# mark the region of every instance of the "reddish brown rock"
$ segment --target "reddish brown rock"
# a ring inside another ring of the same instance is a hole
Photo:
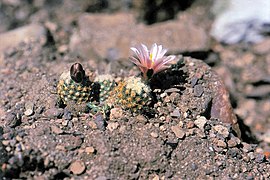
[[[44,27],[40,25],[36,24],[32,24],[28,25],[15,29],[14,30],[3,33],[0,34],[1,43],[0,44],[0,53],[6,49],[8,48],[17,46],[20,42],[27,41],[35,39],[44,38],[45,40],[46,36],[46,31]]]
[[[229,94],[223,82],[216,72],[212,70],[209,66],[201,61],[187,57],[183,59],[187,62],[186,63],[190,79],[198,78],[198,74],[201,74],[198,79],[203,79],[202,88],[204,92],[200,98],[192,101],[192,96],[186,103],[189,108],[195,108],[200,109],[201,113],[207,116],[207,112],[210,111],[209,118],[216,118],[222,122],[231,124],[234,130],[237,133],[238,137],[241,137],[241,131],[240,131],[236,116],[233,111],[229,98]],[[191,103],[194,101],[196,104]]]
[[[138,44],[143,43],[149,46],[154,43],[161,44],[173,52],[200,51],[209,49],[209,37],[203,29],[194,25],[191,20],[186,18],[159,23],[149,26],[142,24],[137,24],[134,15],[127,13],[120,13],[116,14],[84,14],[79,17],[78,22],[80,30],[71,37],[70,47],[72,51],[77,52],[86,57],[89,58],[126,59],[129,55],[130,51],[130,47]]]
[[[240,131],[236,116],[233,111],[229,98],[229,94],[224,84],[221,80],[219,76],[214,72],[212,74],[212,83],[210,88],[211,88],[214,94],[212,102],[211,113],[211,117],[214,118],[220,119],[223,122],[232,124],[234,130],[235,130],[239,137],[241,137],[241,131]]]

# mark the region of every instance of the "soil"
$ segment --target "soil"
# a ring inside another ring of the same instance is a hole
[[[16,28],[27,25],[31,22],[38,22],[44,25],[47,33],[42,32],[36,39],[28,39],[3,50],[1,45],[0,68],[0,140],[0,179],[7,179],[155,179],[270,179],[270,138],[269,69],[270,62],[269,38],[257,45],[242,44],[227,46],[211,40],[209,47],[201,51],[192,50],[177,53],[177,61],[167,70],[154,76],[150,83],[155,101],[144,111],[135,113],[118,107],[112,108],[106,117],[98,112],[76,113],[65,107],[60,106],[56,88],[61,73],[69,69],[74,62],[80,62],[88,75],[111,73],[117,82],[127,76],[140,76],[139,70],[125,59],[103,58],[109,56],[105,55],[88,59],[71,51],[69,44],[71,36],[78,30],[77,20],[82,13],[114,13],[129,8],[142,21],[150,24],[166,20],[176,15],[161,16],[168,5],[156,5],[159,12],[154,12],[155,18],[149,19],[151,11],[140,4],[131,6],[125,3],[106,1],[106,5],[91,1],[67,1],[54,4],[50,1],[34,1],[30,3],[5,0],[2,4],[0,15],[5,23],[0,23],[0,37]],[[204,10],[209,8],[210,0],[205,4],[190,1],[186,4],[177,3],[177,13],[185,13],[207,32],[212,21],[210,13]],[[205,12],[203,19],[200,12]]]

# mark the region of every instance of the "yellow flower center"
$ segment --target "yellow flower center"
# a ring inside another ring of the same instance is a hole
[[[154,60],[151,58],[153,58],[153,54],[151,52],[149,58],[152,62],[151,65],[155,64],[154,63]]]

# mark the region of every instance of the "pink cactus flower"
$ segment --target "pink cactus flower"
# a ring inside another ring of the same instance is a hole
[[[175,58],[175,55],[165,56],[165,54],[167,51],[167,49],[163,49],[161,44],[160,45],[155,44],[157,43],[153,44],[150,50],[143,44],[135,48],[136,47],[131,47],[131,49],[135,54],[135,56],[131,56],[130,59],[134,64],[138,66],[142,73],[144,78],[147,79],[151,78],[153,75],[168,68],[171,63]],[[153,70],[152,71],[149,78],[149,73],[148,75],[149,70]]]

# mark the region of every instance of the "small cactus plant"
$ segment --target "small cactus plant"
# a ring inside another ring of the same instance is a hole
[[[94,78],[96,79],[93,81],[99,85],[99,102],[103,102],[108,99],[108,98],[110,95],[110,93],[115,86],[116,86],[116,82],[114,80],[112,75],[111,75],[105,74],[107,75],[98,75]]]
[[[141,110],[148,106],[151,102],[152,98],[151,94],[151,90],[149,86],[148,86],[143,82],[141,78],[132,76],[127,78],[122,81],[111,91],[111,95],[109,99],[108,98],[108,103],[110,103],[114,106],[119,106],[123,109],[129,109],[134,112],[140,111]]]
[[[57,86],[57,93],[65,105],[67,105],[69,101],[71,101],[77,104],[81,104],[89,101],[91,97],[91,83],[85,73],[81,64],[80,63],[76,63],[71,66],[70,71],[64,72],[61,74],[60,79]]]

